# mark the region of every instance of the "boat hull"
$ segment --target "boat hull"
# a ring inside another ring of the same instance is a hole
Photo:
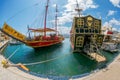
[[[105,51],[113,53],[116,52],[120,51],[118,49],[118,44],[111,42],[104,42],[101,48]]]
[[[45,47],[50,46],[61,43],[64,39],[60,40],[56,40],[44,41],[27,41],[26,44],[27,45],[34,48]]]

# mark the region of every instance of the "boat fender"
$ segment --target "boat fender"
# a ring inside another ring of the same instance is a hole
[[[30,70],[24,65],[20,63],[18,64],[20,68],[21,67],[23,70],[28,71]]]

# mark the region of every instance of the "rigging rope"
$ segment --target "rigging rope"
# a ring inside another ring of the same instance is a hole
[[[32,28],[40,28],[44,26],[44,18],[45,16],[43,16],[43,14],[45,14],[45,11],[44,10],[46,10],[44,9],[45,8],[45,5],[43,3],[40,4],[41,7],[40,7],[40,10],[38,10],[38,12],[35,13],[37,14],[35,19],[33,20],[33,22],[30,24],[30,27],[32,27]],[[43,9],[42,7],[44,7]],[[38,13],[40,13],[38,14]],[[40,11],[40,12],[39,12]],[[42,14],[42,15],[41,14]]]
[[[19,11],[12,16],[6,21],[8,22],[9,21],[17,15],[25,10],[30,8],[34,6],[38,6],[40,3],[41,2],[37,3],[31,6],[25,8]]]

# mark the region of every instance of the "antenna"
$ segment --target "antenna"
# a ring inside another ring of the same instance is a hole
[[[82,9],[79,8],[79,5],[77,0],[76,0],[77,6],[75,7],[78,7],[74,10],[78,12],[79,17],[80,17]]]

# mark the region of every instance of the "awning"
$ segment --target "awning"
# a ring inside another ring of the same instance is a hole
[[[108,31],[107,34],[113,34],[113,32],[112,31]]]
[[[27,29],[30,30],[33,32],[44,32],[45,30],[43,29],[39,29],[41,28],[37,29],[29,28]],[[46,31],[47,32],[59,32],[55,30],[50,28],[46,28]]]

